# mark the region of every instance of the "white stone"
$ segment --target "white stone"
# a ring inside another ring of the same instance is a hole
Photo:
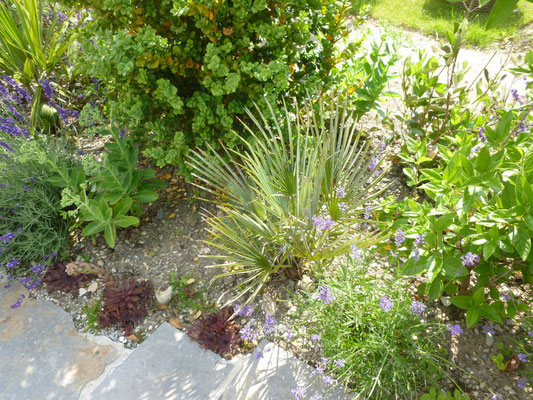
[[[100,260],[97,261],[97,265],[98,265],[102,267],[104,266],[104,261],[100,259]]]
[[[442,304],[444,305],[442,306],[449,307],[451,304],[450,298],[446,296],[442,296],[440,299]]]
[[[166,290],[162,291],[155,291],[155,295],[156,299],[159,304],[165,304],[169,303],[172,297],[172,288],[170,285]]]
[[[485,341],[487,346],[489,347],[493,345],[494,343],[494,336],[490,333],[486,333]]]
[[[268,292],[265,292],[263,296],[263,301],[262,308],[263,310],[266,314],[275,315],[276,310],[276,306],[275,302],[271,296]]]
[[[297,283],[297,287],[304,291],[308,291],[310,288],[313,282],[311,278],[308,275],[304,275],[301,280]]]
[[[79,288],[79,296],[83,296],[84,295],[88,292],[87,289],[83,288]]]
[[[98,287],[98,283],[95,281],[94,281],[87,287],[87,291],[92,293],[96,292],[96,291]]]

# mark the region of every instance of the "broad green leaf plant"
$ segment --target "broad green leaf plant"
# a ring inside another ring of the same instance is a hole
[[[154,202],[158,197],[156,190],[165,187],[164,183],[154,178],[156,172],[152,169],[136,170],[136,164],[138,156],[138,150],[128,138],[115,127],[109,128],[101,133],[111,135],[114,141],[104,144],[109,153],[104,153],[100,166],[86,157],[85,165],[68,169],[66,162],[55,160],[49,160],[50,165],[57,174],[48,180],[58,187],[63,188],[61,206],[71,210],[63,212],[65,217],[77,218],[78,224],[83,225],[87,222],[82,231],[82,235],[90,237],[102,231],[109,247],[113,248],[116,242],[117,228],[124,228],[138,225],[141,212],[140,203]]]
[[[246,111],[254,126],[245,125],[250,139],[240,138],[244,150],[231,150],[224,148],[234,161],[229,163],[213,149],[193,151],[188,160],[194,176],[201,181],[200,187],[215,197],[214,201],[224,215],[206,215],[212,239],[208,243],[220,250],[221,254],[212,257],[225,261],[211,267],[226,269],[217,278],[234,275],[243,277],[239,284],[240,290],[229,302],[248,295],[248,301],[255,297],[273,273],[284,272],[288,276],[298,276],[304,267],[318,274],[325,273],[334,257],[348,253],[355,248],[369,247],[383,239],[382,234],[363,233],[356,227],[367,203],[386,189],[375,186],[386,172],[379,172],[378,151],[369,152],[370,143],[360,143],[361,132],[357,131],[353,112],[348,110],[346,97],[342,102],[337,94],[330,101],[306,102],[301,110],[295,102],[296,114],[289,113],[284,103],[284,118],[276,119],[275,112],[268,102],[266,106],[275,122],[270,126],[267,116],[260,111],[262,107],[256,106],[256,112]]]

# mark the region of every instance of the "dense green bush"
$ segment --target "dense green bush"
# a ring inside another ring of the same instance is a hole
[[[282,92],[303,97],[307,89],[329,84],[332,79],[330,72],[341,59],[334,44],[349,31],[343,26],[347,2],[287,0],[283,1],[254,0],[230,1],[200,0],[196,1],[176,0],[150,1],[133,0],[105,1],[86,0],[68,2],[93,9],[94,22],[88,25],[87,33],[90,38],[84,49],[87,72],[105,84],[111,98],[106,111],[118,122],[124,124],[146,144],[145,154],[153,158],[157,165],[176,164],[185,170],[184,156],[190,147],[207,143],[218,149],[218,138],[229,148],[238,140],[230,128],[241,128],[235,117],[244,115],[244,109],[264,96],[274,105]]]

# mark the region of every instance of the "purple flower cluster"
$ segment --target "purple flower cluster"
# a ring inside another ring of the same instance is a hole
[[[387,296],[383,296],[380,300],[379,303],[381,308],[386,312],[387,312],[391,310],[393,306],[393,303],[391,298]]]
[[[45,265],[42,263],[38,264],[37,264],[32,267],[31,270],[34,274],[38,274],[45,269]]]
[[[333,227],[333,226],[335,222],[331,219],[329,215],[325,217],[317,216],[315,215],[312,217],[313,225],[314,226],[323,231],[325,231]]]
[[[489,333],[494,335],[495,333],[495,329],[493,325],[489,324],[485,324],[482,329],[485,334],[489,334]]]
[[[426,305],[419,301],[415,301],[417,300],[413,301],[411,307],[413,314],[420,316],[424,313],[427,307]]]
[[[477,263],[479,262],[479,255],[476,254],[471,252],[467,252],[464,256],[461,256],[462,264],[464,266],[473,266]]]
[[[518,379],[517,385],[520,389],[525,390],[527,389],[528,383],[527,378],[522,377]]]
[[[371,217],[371,211],[370,206],[366,206],[364,210],[364,213],[363,218],[366,219],[370,219]]]
[[[398,247],[402,246],[401,245],[405,240],[405,232],[404,234],[403,230],[399,229],[395,237],[395,245]]]
[[[327,305],[334,301],[336,299],[335,298],[330,289],[328,285],[324,285],[319,287],[318,294],[314,297],[320,299],[323,303],[323,304]]]
[[[277,322],[271,314],[266,314],[265,317],[265,322],[263,328],[264,333],[267,334],[271,334],[271,335],[275,333],[277,328]]]
[[[345,360],[343,359],[336,359],[335,361],[334,359],[334,364],[339,368],[345,367],[344,366],[345,364]]]
[[[485,128],[481,127],[478,129],[479,139],[482,141],[480,142],[486,143],[487,141],[487,137],[486,139],[485,132],[486,134]]]
[[[321,334],[315,334],[311,336],[311,341],[314,345],[317,341],[318,343],[321,339]]]
[[[12,304],[10,307],[13,309],[18,308],[22,303],[25,297],[24,293],[23,295],[22,293],[16,303]]]
[[[347,203],[343,202],[339,202],[338,204],[339,208],[341,211],[342,212],[346,212],[349,207],[349,205]]]
[[[50,100],[56,95],[56,93],[53,87],[51,82],[47,79],[38,79],[39,84],[40,83],[44,93],[46,97]]]
[[[18,126],[18,122],[13,119],[14,118],[8,117],[4,118],[0,117],[0,131],[7,133],[15,137],[24,136],[28,138],[30,137],[28,131]]]
[[[295,397],[296,400],[301,400],[306,393],[306,388],[302,386],[299,386],[291,390],[291,392]]]
[[[463,331],[459,324],[451,325],[450,323],[447,328],[450,332],[452,336],[454,336],[459,335],[463,333]]]
[[[511,300],[511,296],[508,291],[501,294],[501,299],[504,301],[509,301]]]
[[[523,353],[518,353],[518,355],[517,356],[520,362],[525,363],[527,362],[528,355]]]
[[[517,89],[512,89],[511,92],[512,96],[514,101],[519,103],[522,104],[523,104],[522,98],[521,98],[520,94],[519,94]]]
[[[20,264],[20,260],[17,258],[13,257],[11,261],[7,263],[6,264],[6,268],[9,268],[7,269],[13,268],[19,265]]]
[[[250,317],[253,313],[255,309],[255,304],[248,304],[241,307],[239,304],[236,304],[234,308],[235,315],[237,316],[241,316]]]
[[[47,254],[43,255],[43,258],[46,259],[56,257],[58,254],[54,252],[54,253]]]
[[[345,188],[343,187],[338,187],[336,190],[337,197],[340,198],[344,198],[346,195]]]
[[[355,258],[356,260],[360,262],[362,261],[363,253],[355,244],[354,244],[350,246],[351,252],[350,251],[351,256]]]
[[[9,232],[0,237],[0,241],[1,241],[5,244],[9,243],[9,242],[15,238],[16,234],[13,232]]]
[[[249,326],[241,329],[239,332],[242,338],[245,340],[253,341],[257,339],[257,334],[254,329],[250,326]]]

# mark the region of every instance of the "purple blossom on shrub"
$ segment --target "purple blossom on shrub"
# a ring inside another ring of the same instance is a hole
[[[511,300],[511,296],[508,291],[505,292],[501,294],[501,299],[504,301],[509,301]]]
[[[329,229],[333,226],[335,222],[331,219],[329,215],[325,217],[317,216],[316,215],[312,217],[313,223],[314,226],[323,231],[325,231]]]
[[[346,212],[346,211],[349,207],[347,203],[343,202],[339,202],[338,204],[339,208],[341,211],[342,212]]]
[[[301,400],[304,395],[305,397],[306,392],[306,388],[301,386],[299,386],[291,390],[291,392],[295,397],[296,400]]]
[[[321,334],[315,334],[311,336],[311,341],[313,344],[321,340]]]
[[[412,257],[415,261],[419,261],[420,257],[420,253],[419,248],[415,246],[416,247],[413,247],[411,255]]]
[[[320,299],[325,305],[329,304],[335,300],[335,298],[332,293],[328,285],[324,285],[319,287],[318,294],[316,297]]]
[[[37,280],[31,283],[32,284],[27,285],[27,289],[31,291],[32,290],[34,289],[42,283],[42,280]]]
[[[266,314],[265,317],[265,323],[263,327],[265,334],[274,334],[276,330],[277,326],[277,322],[271,314]]]
[[[339,368],[345,367],[344,366],[345,364],[345,360],[343,359],[336,359],[335,361],[334,359],[334,364]]]
[[[528,385],[528,382],[526,378],[522,377],[523,378],[519,378],[517,384],[518,387],[523,390],[527,390],[526,389]]]
[[[425,234],[417,234],[415,240],[414,245],[420,247],[426,243],[424,239],[425,239]]]
[[[56,257],[58,254],[54,252],[54,253],[47,254],[43,255],[43,258],[46,259]]]
[[[45,269],[45,265],[41,263],[32,267],[31,270],[34,274],[38,274],[39,273],[43,270]]]
[[[2,235],[4,236],[0,236],[0,241],[1,241],[5,244],[9,243],[9,242],[15,238],[16,234],[13,232],[7,232],[9,233]]]
[[[255,305],[251,304],[244,305],[239,311],[240,305],[238,304],[236,304],[234,308],[234,312],[236,312],[235,316],[244,316],[248,317],[252,315],[255,308]]]
[[[426,305],[419,301],[415,300],[412,302],[412,306],[411,306],[413,314],[420,316],[424,313],[427,307]]]
[[[491,400],[503,400],[503,398],[499,393],[495,393],[491,398]]]
[[[519,133],[526,132],[528,130],[526,125],[525,121],[521,121],[519,124],[519,128],[516,132],[516,135],[521,134]]]
[[[454,336],[459,335],[463,333],[463,331],[459,324],[451,325],[450,323],[447,328],[450,332],[452,336]]]
[[[7,263],[6,264],[6,268],[13,268],[19,265],[20,264],[20,260],[17,258],[13,257],[11,261]]]
[[[366,206],[364,210],[365,210],[364,213],[363,218],[366,219],[370,219],[371,217],[371,213],[370,206]]]
[[[481,127],[478,130],[479,137],[482,142],[486,143],[487,141],[487,139],[485,135],[485,128]]]
[[[362,261],[363,254],[362,250],[357,247],[358,246],[354,244],[350,246],[351,251],[350,253],[356,260],[361,261]]]
[[[44,93],[48,99],[52,99],[55,95],[56,94],[54,89],[51,84],[51,82],[47,79],[38,79],[39,84],[40,83]]]
[[[385,296],[381,298],[379,302],[380,306],[383,310],[387,312],[390,311],[393,306],[393,303],[390,297],[386,296]]]
[[[482,329],[485,334],[495,334],[495,329],[493,325],[489,324],[485,324]]]
[[[344,198],[346,195],[345,188],[343,187],[339,187],[336,189],[337,197],[340,198]]]
[[[517,356],[520,361],[520,362],[525,363],[527,362],[527,359],[528,355],[523,353],[518,353],[518,355]]]
[[[325,383],[330,385],[334,383],[334,381],[330,376],[324,375],[323,378],[322,378]]]
[[[405,232],[404,234],[403,230],[399,229],[395,237],[395,244],[398,248],[405,240]]]
[[[528,333],[527,334],[531,337],[533,337],[533,329],[532,331],[528,331]]]
[[[464,266],[473,266],[477,263],[479,262],[479,255],[476,254],[471,252],[467,252],[464,256],[461,256],[462,264]]]
[[[241,329],[239,332],[241,336],[244,340],[254,341],[256,338],[257,337],[255,331],[249,326]]]
[[[316,364],[315,367],[315,371],[314,369],[313,374],[318,375],[323,375],[324,373],[324,366],[320,364]]]
[[[514,101],[519,103],[522,104],[522,100],[520,94],[519,94],[517,89],[512,89],[511,92]]]

